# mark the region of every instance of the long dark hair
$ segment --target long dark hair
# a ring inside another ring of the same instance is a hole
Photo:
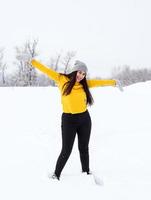
[[[76,79],[77,71],[74,71],[74,72],[67,74],[60,74],[63,75],[69,78],[69,82],[68,80],[63,86],[63,95],[68,95],[70,94],[73,87],[76,81]],[[87,104],[92,105],[94,102],[93,98],[90,92],[86,79],[86,77],[85,77],[79,82],[81,83],[86,94],[87,100]]]

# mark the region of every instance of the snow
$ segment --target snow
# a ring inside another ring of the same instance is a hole
[[[146,200],[151,198],[151,156],[150,158],[151,147],[150,143],[151,139],[151,128],[150,117],[151,109],[150,105],[151,99],[151,82],[140,83],[124,88],[124,92],[120,92],[117,88],[111,87],[100,87],[91,90],[96,104],[89,108],[93,124],[90,145],[90,166],[92,171],[104,181],[104,185],[100,186],[96,185],[92,177],[81,173],[81,169],[79,156],[76,139],[72,153],[62,173],[60,182],[54,180],[48,179],[48,173],[52,173],[61,148],[61,134],[60,127],[62,110],[60,100],[60,95],[57,88],[49,87],[32,87],[0,88],[1,97],[0,100],[0,120],[1,124],[0,141],[0,184],[1,188],[0,199],[30,200],[37,199],[35,200],[60,199],[83,199],[122,200],[144,199]]]

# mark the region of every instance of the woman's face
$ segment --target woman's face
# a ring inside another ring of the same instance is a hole
[[[80,82],[86,75],[87,74],[83,71],[77,71],[76,80],[76,82]]]

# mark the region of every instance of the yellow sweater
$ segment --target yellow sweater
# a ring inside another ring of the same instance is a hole
[[[63,91],[62,90],[63,85],[69,80],[66,76],[62,75],[59,73],[45,66],[38,61],[34,60],[31,61],[32,66],[33,66],[38,69],[45,74],[50,78],[56,82],[61,93],[61,99],[63,110],[64,113],[71,113],[73,114],[85,112],[87,110],[87,106],[86,95],[83,88],[82,84],[76,82],[72,89],[71,93],[70,94],[66,96],[62,94]],[[95,80],[87,80],[88,87],[93,88],[91,87],[104,86],[114,86],[116,85],[116,81],[114,80],[97,80],[93,79]]]

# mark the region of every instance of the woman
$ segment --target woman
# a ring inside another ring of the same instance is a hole
[[[77,134],[78,138],[78,146],[82,168],[82,172],[87,172],[85,173],[90,174],[89,161],[89,149],[88,149],[91,130],[91,119],[88,111],[87,106],[93,104],[93,99],[89,89],[90,88],[98,86],[116,86],[116,80],[86,80],[87,71],[88,71],[87,67],[84,63],[80,61],[76,61],[73,68],[69,74],[61,74],[45,66],[36,60],[32,60],[31,63],[32,65],[44,73],[50,78],[55,81],[60,90],[61,94],[61,100],[63,109],[61,126],[62,130],[62,149],[57,161],[55,171],[51,178],[59,180],[62,171],[71,153],[76,134]]]

